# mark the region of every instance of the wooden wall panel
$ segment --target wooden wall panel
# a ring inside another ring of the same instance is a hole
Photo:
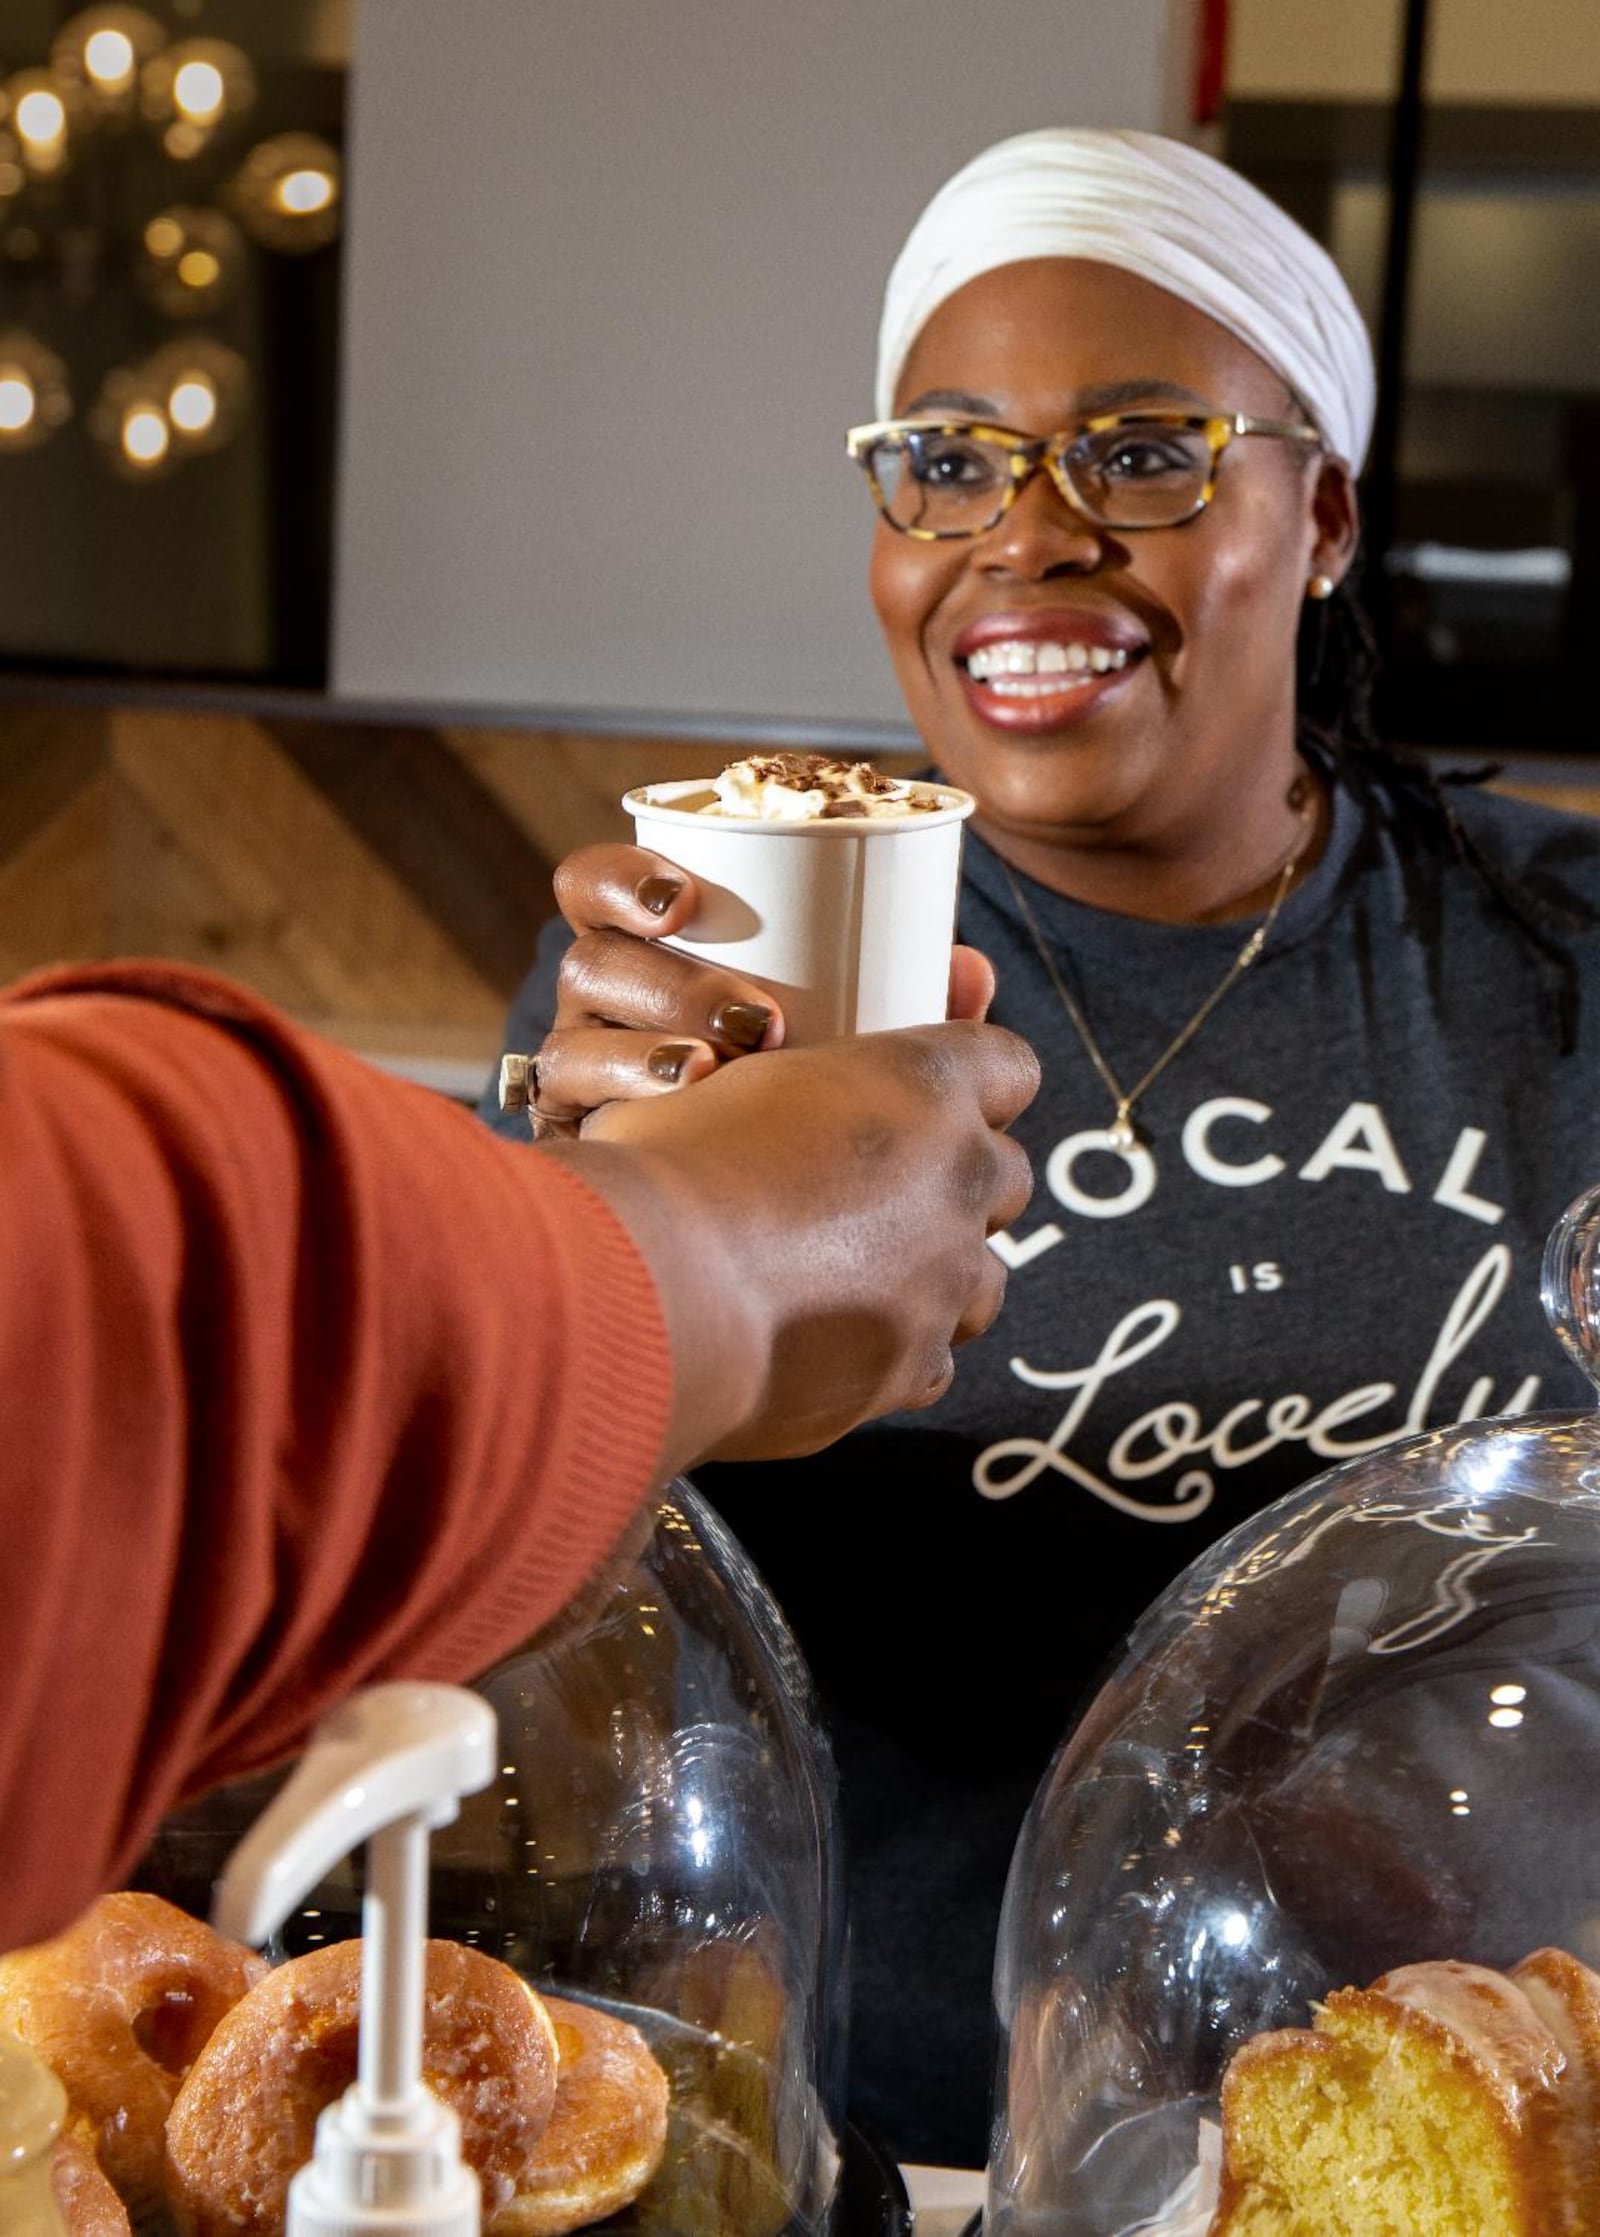
[[[482,785],[438,731],[396,725],[376,735],[329,722],[270,723],[266,733],[282,758],[321,794],[350,837],[359,838],[451,947],[491,989],[513,986],[525,968],[540,926],[554,908],[550,860],[496,796]]]
[[[241,930],[240,953],[268,945],[307,989],[302,1009],[358,1017],[426,1020],[464,1015],[492,1020],[502,1007],[502,995],[443,932],[407,886],[260,724],[236,717],[176,725],[166,715],[118,714],[113,727],[113,760],[118,777],[169,831],[179,851],[200,864]],[[197,925],[170,908],[164,915],[160,899],[130,899],[130,912],[148,935],[137,944],[145,950],[218,961],[214,924]]]
[[[181,957],[235,977],[296,1014],[312,1014],[324,1007],[318,986],[284,949],[274,908],[246,905],[228,880],[176,830],[158,802],[152,803],[123,770],[114,781],[107,849],[118,947],[125,954]]]
[[[0,852],[0,979],[9,980],[42,965],[62,960],[101,959],[121,952],[115,932],[108,875],[110,786],[104,774],[95,773],[49,815]]]
[[[1595,816],[1600,815],[1600,782],[1576,781],[1566,784],[1519,782],[1513,773],[1497,781],[1495,789],[1570,812]]]
[[[727,756],[721,748],[678,742],[128,710],[105,712],[19,705],[0,707],[0,968],[7,977],[48,962],[144,953],[195,961],[233,976],[370,1053],[427,1049],[468,1070],[494,1055],[506,1003],[531,959],[539,926],[552,911],[551,869],[572,848],[628,833],[619,795],[634,783],[699,773]]]
[[[104,769],[110,717],[47,707],[22,707],[6,712],[0,744],[0,865],[23,847],[71,804],[76,794]]]
[[[145,953],[193,960],[226,972],[371,1053],[428,1051],[469,1075],[494,1055],[505,1004],[531,957],[539,924],[551,910],[550,870],[572,848],[629,833],[619,796],[637,782],[700,774],[739,749],[659,740],[412,726],[376,727],[202,714],[0,705],[0,974],[9,977],[53,961]],[[1522,784],[1512,772],[1506,787],[1596,813],[1600,790],[1580,772],[1571,783]]]
[[[552,865],[577,848],[606,839],[627,840],[632,828],[620,802],[625,791],[643,783],[693,777],[721,767],[733,750],[698,742],[596,737],[564,733],[544,733],[535,741],[521,731],[453,730],[443,733],[462,761],[533,838]]]

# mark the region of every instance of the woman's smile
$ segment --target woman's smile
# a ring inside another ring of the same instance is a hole
[[[976,718],[1002,732],[1047,735],[1073,728],[1099,714],[1108,700],[1125,688],[1150,648],[1144,633],[1125,619],[1070,608],[1038,612],[1001,612],[963,629],[952,647],[952,658]]]

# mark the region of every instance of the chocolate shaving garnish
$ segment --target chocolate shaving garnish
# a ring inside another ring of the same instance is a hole
[[[869,760],[852,761],[818,751],[786,750],[750,753],[728,767],[717,781],[717,802],[707,804],[705,812],[781,816],[782,810],[731,804],[781,794],[822,796],[814,811],[815,820],[855,820],[881,811],[880,804],[891,811],[925,811],[942,804],[938,797],[920,797],[911,786],[876,769]],[[725,811],[720,803],[725,799],[731,803]]]

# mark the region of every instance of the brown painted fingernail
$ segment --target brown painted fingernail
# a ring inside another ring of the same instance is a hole
[[[683,880],[660,874],[653,874],[639,881],[634,890],[634,899],[648,912],[658,916],[664,915],[683,889]]]
[[[661,1044],[652,1051],[647,1061],[647,1068],[653,1077],[670,1085],[678,1084],[686,1065],[696,1052],[692,1044]]]
[[[754,1049],[759,1045],[772,1018],[772,1009],[758,1004],[730,1001],[721,1005],[710,1017],[711,1029],[718,1037],[746,1050]]]

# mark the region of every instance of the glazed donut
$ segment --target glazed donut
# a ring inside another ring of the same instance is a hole
[[[361,1945],[359,1938],[319,1949],[272,1970],[220,2023],[173,2101],[166,2132],[173,2203],[195,2237],[281,2232],[290,2177],[312,2155],[316,2117],[356,2079]],[[427,1944],[422,2061],[425,2081],[461,2120],[463,2158],[479,2173],[486,2214],[512,2196],[513,2180],[546,2126],[556,2097],[557,2037],[541,2000],[509,1966],[460,1944],[435,1939]]]
[[[256,1955],[154,1895],[116,1892],[98,1899],[75,1925],[54,1940],[0,1957],[0,2025],[22,2039],[55,2071],[65,2088],[71,2110],[89,2126],[99,2164],[133,2214],[143,2217],[164,2195],[164,2124],[181,2079],[219,2020],[268,1969]]]
[[[128,2212],[100,2166],[94,2150],[93,2138],[86,2125],[74,2123],[62,2132],[52,2149],[51,2184],[56,2206],[69,2237],[133,2237]]]
[[[561,2051],[554,2111],[531,2159],[517,2177],[515,2196],[484,2221],[488,2237],[560,2237],[619,2211],[639,2196],[659,2168],[666,2142],[669,2084],[639,2030],[596,2008],[548,1996],[545,2000]]]

